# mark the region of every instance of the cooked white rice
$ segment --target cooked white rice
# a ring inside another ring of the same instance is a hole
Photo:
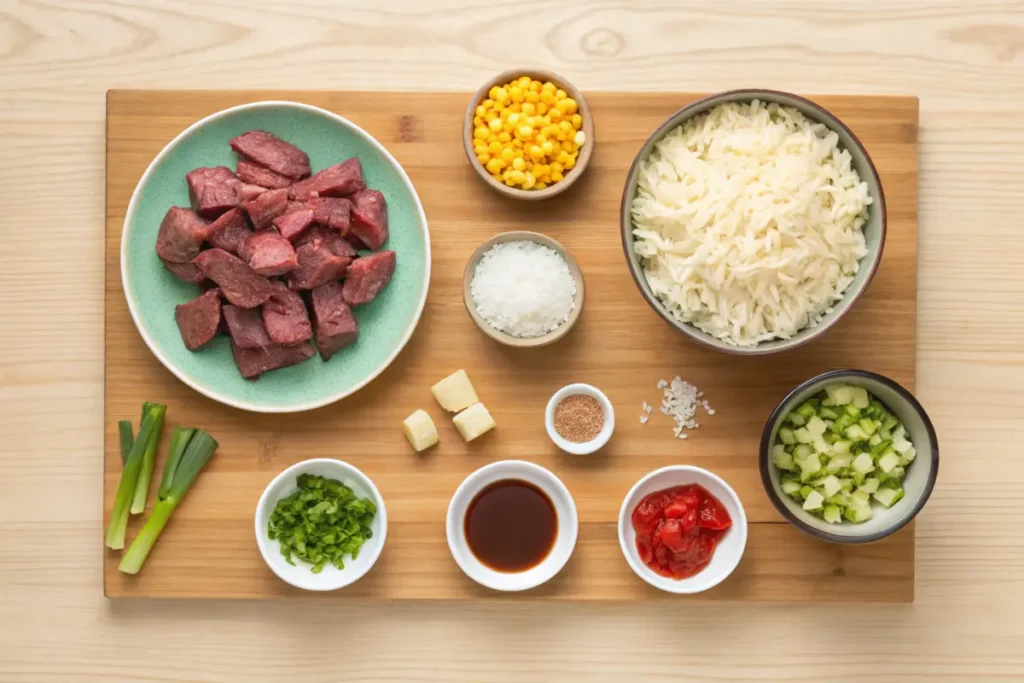
[[[639,167],[638,192],[632,204],[636,253],[642,258],[647,283],[673,316],[729,343],[748,347],[767,340],[789,338],[801,329],[821,321],[854,278],[867,249],[862,231],[871,201],[867,186],[852,167],[849,152],[838,147],[838,135],[822,124],[811,122],[796,109],[758,102],[725,104],[690,120],[663,138]]]

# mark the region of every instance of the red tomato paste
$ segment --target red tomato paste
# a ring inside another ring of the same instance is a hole
[[[713,556],[718,539],[731,525],[731,519],[721,502],[700,485],[690,484],[657,491],[645,496],[632,512],[631,520],[636,534],[636,545],[641,560],[652,570],[665,577],[681,579],[695,575],[706,567]]]

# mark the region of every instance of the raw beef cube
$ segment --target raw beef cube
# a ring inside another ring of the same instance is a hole
[[[330,281],[340,279],[351,261],[348,257],[336,256],[323,244],[307,243],[296,249],[298,268],[288,275],[288,286],[294,290],[313,289]]]
[[[165,262],[180,263],[185,263],[193,259],[198,253],[210,230],[210,224],[190,209],[179,207],[172,207],[168,211],[161,223],[157,237],[156,250],[159,257]]]
[[[346,241],[350,244],[352,248],[358,252],[361,251],[371,251],[355,234],[350,231],[345,237]]]
[[[186,176],[192,202],[195,209],[199,215],[209,219],[215,218],[224,212],[239,205],[241,198],[241,192],[242,184],[231,170],[222,166],[208,168],[204,167],[197,168],[189,172]]]
[[[306,306],[301,296],[287,287],[283,282],[275,281],[271,283],[274,288],[274,293],[262,308],[264,325],[271,340],[279,344],[292,345],[308,340],[312,337],[312,329]]]
[[[242,182],[252,184],[263,188],[272,189],[288,188],[294,181],[293,179],[276,173],[264,167],[250,161],[244,159],[240,159],[237,164],[236,171],[237,176]]]
[[[225,213],[210,225],[208,240],[213,247],[236,254],[247,237],[252,234],[244,212],[238,207]]]
[[[309,200],[309,206],[314,210],[313,221],[319,224],[337,230],[342,237],[349,232],[352,206],[352,202],[345,198],[321,197]]]
[[[259,275],[270,277],[286,274],[298,267],[296,253],[290,242],[277,232],[270,230],[253,232],[243,243],[238,253],[239,257],[246,261],[251,269]]]
[[[315,343],[324,361],[328,360],[341,349],[355,342],[358,337],[358,326],[349,306],[344,301],[342,295],[342,286],[336,282],[330,282],[313,290],[311,295],[313,315],[316,323]]]
[[[269,299],[273,291],[268,279],[253,272],[248,265],[237,257],[223,250],[214,248],[201,252],[194,261],[204,276],[216,282],[220,287],[226,299],[232,304],[245,308],[255,308]]]
[[[240,187],[240,201],[244,202],[253,199],[267,191],[267,189],[258,185],[242,183]]]
[[[198,283],[203,282],[205,278],[197,267],[193,262],[177,263],[172,262],[161,259],[166,269],[181,280],[192,283]]]
[[[280,233],[285,238],[293,241],[302,235],[305,230],[312,224],[314,213],[313,209],[303,209],[293,212],[287,212],[273,221],[273,225]]]
[[[336,197],[347,196],[365,188],[360,162],[357,158],[353,157],[345,161],[322,170],[309,178],[293,184],[289,189],[289,195],[291,199],[303,201],[322,196],[331,196]]]
[[[271,227],[274,219],[283,214],[287,204],[287,197],[288,191],[283,189],[265,191],[255,198],[242,203],[242,207],[248,214],[256,230],[264,230]]]
[[[347,274],[342,293],[345,302],[351,306],[368,303],[374,299],[390,282],[396,266],[396,253],[391,250],[378,252],[356,259],[347,270]]]
[[[354,259],[358,254],[349,242],[345,239],[335,230],[319,225],[313,225],[293,243],[297,249],[304,244],[324,245],[334,256],[342,256]]]
[[[207,343],[216,335],[220,324],[221,314],[221,306],[220,293],[217,289],[213,289],[184,304],[178,305],[175,310],[175,317],[185,346],[190,350],[195,350]]]
[[[248,379],[258,378],[260,374],[272,370],[297,364],[314,356],[316,352],[307,341],[297,345],[291,346],[275,344],[257,349],[242,349],[232,342],[232,352],[236,363],[242,376]]]
[[[232,139],[229,144],[238,153],[277,174],[295,179],[304,178],[311,172],[308,155],[300,149],[266,131],[254,130]]]
[[[226,304],[223,308],[223,316],[234,345],[244,349],[264,348],[273,344],[269,336],[259,309],[255,308],[248,309]]]
[[[352,198],[353,204],[350,231],[371,250],[376,250],[380,248],[388,237],[388,221],[386,204],[384,196],[380,191],[367,189],[355,194]]]

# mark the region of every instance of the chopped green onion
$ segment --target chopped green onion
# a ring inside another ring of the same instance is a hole
[[[195,429],[188,440],[184,435],[188,430],[176,431],[177,440],[172,439],[172,452],[176,447],[184,450],[175,458],[173,452],[169,455],[158,496],[158,500],[144,526],[125,554],[119,567],[122,572],[137,575],[170,517],[186,493],[200,471],[217,449],[218,444],[205,430]],[[168,466],[173,467],[173,471],[168,475]],[[187,446],[180,445],[187,440]]]
[[[167,498],[179,463],[188,445],[197,429],[189,427],[185,428],[175,427],[172,437],[167,459],[165,463],[161,483],[157,493],[159,501]]]
[[[137,478],[130,509],[130,514],[140,514],[144,512],[152,478],[155,462],[155,456],[163,425],[163,414],[161,414],[157,428],[152,432],[143,454],[141,466]],[[151,409],[154,404],[146,403],[144,407]]]
[[[126,461],[134,443],[134,437],[132,425],[129,420],[122,420],[118,422],[120,442],[120,451],[122,459],[122,464]]]
[[[144,454],[151,439],[161,430],[166,409],[166,405],[152,405],[149,409],[144,411],[138,434],[126,459],[115,497],[115,501],[105,539],[106,546],[113,549],[122,549],[124,545],[130,508],[143,462]]]

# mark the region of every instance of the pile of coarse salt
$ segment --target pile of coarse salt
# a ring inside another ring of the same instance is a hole
[[[576,291],[576,283],[564,258],[553,249],[529,240],[498,243],[485,252],[476,266],[470,286],[470,293],[477,311],[491,327],[518,338],[535,338],[551,332],[567,321],[573,309]]]
[[[658,388],[663,390],[663,400],[661,405],[660,412],[672,418],[675,422],[674,435],[678,438],[683,439],[687,438],[686,430],[699,428],[699,424],[695,419],[698,406],[703,407],[709,416],[714,415],[715,411],[703,397],[704,393],[691,384],[677,376],[670,382],[663,379],[658,382]],[[644,412],[640,417],[641,424],[646,424],[653,409],[651,405],[644,401],[642,407]]]

